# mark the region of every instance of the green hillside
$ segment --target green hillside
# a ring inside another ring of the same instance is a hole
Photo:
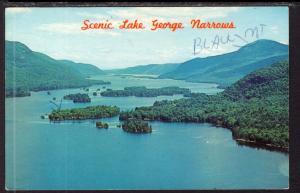
[[[105,74],[105,72],[101,70],[97,67],[93,65],[89,64],[81,63],[76,63],[72,61],[68,60],[60,60],[61,63],[66,64],[64,65],[72,68],[76,70],[80,73],[88,77],[92,75],[101,75]]]
[[[5,82],[6,96],[15,96],[19,94],[14,93],[19,91],[17,90],[28,91],[35,91],[55,89],[68,88],[88,86],[94,84],[103,84],[108,82],[91,80],[85,79],[86,75],[79,72],[81,70],[76,70],[74,65],[71,67],[63,62],[54,59],[44,54],[30,50],[27,46],[19,42],[9,41],[5,41]]]
[[[115,74],[135,74],[154,75],[158,75],[170,72],[176,69],[179,65],[180,64],[151,64],[147,65],[143,65],[131,67],[126,68],[122,69],[107,70],[106,72],[108,73]]]
[[[289,79],[288,75],[289,73],[288,62],[279,62],[278,64],[274,64],[270,67],[262,68],[253,73],[251,73],[245,77],[229,87],[223,91],[223,95],[235,101],[255,98],[262,99],[272,96],[281,96],[286,97],[289,93]]]
[[[268,66],[276,62],[288,59],[288,46],[275,41],[267,40],[258,40],[242,47],[237,51],[221,55],[208,57],[204,58],[196,58],[185,62],[180,65],[174,70],[170,72],[160,75],[159,78],[164,78],[181,79],[193,82],[211,82],[218,83],[222,85],[229,85],[235,82],[244,76],[260,68]]]
[[[277,148],[281,150],[288,150],[289,138],[289,115],[288,100],[289,96],[288,71],[288,62],[279,62],[251,73],[232,85],[221,93],[214,95],[199,94],[187,99],[181,99],[173,101],[166,101],[155,102],[153,106],[147,107],[139,107],[132,111],[121,113],[120,118],[122,120],[133,118],[148,120],[155,120],[173,122],[197,122],[201,123],[206,122],[231,129],[235,138],[239,141],[242,140],[268,147]]]

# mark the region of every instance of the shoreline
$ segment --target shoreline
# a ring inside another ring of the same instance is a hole
[[[238,138],[236,135],[237,129],[225,127],[212,122],[181,122],[184,123],[194,123],[201,124],[205,123],[210,124],[218,128],[221,128],[230,130],[232,134],[232,139],[239,145],[255,148],[259,149],[263,149],[271,151],[274,151],[282,153],[289,154],[289,147],[275,146],[277,145],[263,143],[261,142],[254,141],[241,138]],[[170,123],[175,123],[177,122],[158,120],[143,120],[146,121],[156,121]]]
[[[100,82],[95,84],[95,83],[85,86],[72,86],[57,88],[40,89],[29,89],[28,91],[30,94],[30,95],[26,96],[6,96],[6,95],[5,93],[5,98],[14,98],[29,97],[31,96],[31,91],[32,92],[39,92],[50,91],[63,90],[74,89],[78,89],[86,87],[96,86],[103,85],[111,85],[111,82],[109,81],[103,81],[101,84]]]
[[[279,152],[289,154],[289,147],[284,147],[275,145],[268,143],[264,143],[255,141],[242,138],[240,138],[235,134],[239,131],[235,128],[231,128],[225,127],[221,125],[215,124],[217,123],[205,122],[211,124],[216,127],[221,127],[225,129],[229,129],[232,133],[232,137],[234,141],[235,140],[237,144],[242,146],[246,146],[259,149],[264,149],[266,150]]]
[[[238,145],[251,147],[254,148],[261,149],[265,149],[271,151],[281,152],[282,153],[289,154],[289,147],[283,147],[270,144],[268,144],[260,143],[255,141],[239,138],[235,138],[237,139],[234,139]]]
[[[289,154],[289,147],[284,147],[275,145],[268,143],[259,142],[242,138],[238,138],[240,137],[236,136],[237,135],[238,129],[234,128],[230,128],[219,125],[215,123],[209,122],[205,122],[211,124],[216,127],[220,127],[225,129],[229,129],[231,131],[233,140],[235,140],[238,145],[252,147],[252,148],[263,149],[271,151],[281,152],[282,153]]]

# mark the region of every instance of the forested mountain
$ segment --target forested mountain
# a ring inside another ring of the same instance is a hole
[[[81,73],[83,70],[82,65],[79,65],[79,70],[75,67],[75,63],[63,61],[56,60],[42,53],[32,51],[25,45],[19,42],[9,41],[5,41],[5,87],[7,96],[16,96],[12,92],[19,91],[30,90],[34,91],[54,89],[65,88],[79,87],[84,86],[88,86],[92,84],[101,84],[106,82],[100,81],[95,81],[86,79],[86,74]]]
[[[281,62],[274,64],[270,67],[262,68],[246,76],[229,87],[223,91],[223,95],[235,101],[256,98],[261,99],[272,96],[278,96],[287,97],[289,93],[289,79],[288,75],[289,73],[288,62]]]
[[[148,65],[143,65],[131,67],[126,68],[122,69],[107,70],[106,72],[114,74],[135,74],[154,75],[158,75],[170,72],[176,69],[179,65],[180,64],[150,64]]]
[[[233,52],[221,55],[216,56],[212,56],[204,58],[195,58],[191,60],[185,62],[181,64],[174,70],[170,72],[160,75],[159,78],[164,78],[181,79],[194,82],[211,82],[218,83],[222,85],[229,85],[235,82],[244,76],[257,69],[268,66],[278,61],[284,60],[288,59],[288,46],[275,41],[267,40],[258,40],[242,47],[238,50]]]
[[[121,113],[120,120],[127,120],[133,118],[147,120],[156,120],[172,122],[207,122],[219,126],[230,128],[233,132],[236,139],[243,139],[258,144],[275,147],[284,150],[288,150],[289,138],[289,89],[288,76],[289,72],[288,61],[274,63],[271,66],[263,68],[249,74],[226,89],[221,93],[214,95],[199,94],[187,99],[181,99],[173,101],[165,101],[155,102],[153,106],[147,107],[137,107],[135,110]]]
[[[72,61],[68,60],[61,60],[59,61],[67,66],[72,68],[76,70],[80,73],[88,77],[88,76],[95,75],[101,75],[105,74],[105,72],[101,70],[97,67],[93,65],[84,63],[76,63]]]

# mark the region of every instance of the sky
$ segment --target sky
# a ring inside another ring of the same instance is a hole
[[[248,43],[261,39],[271,39],[288,45],[289,40],[288,7],[276,7],[271,7],[83,7],[41,8],[27,7],[5,8],[5,39],[24,43],[32,50],[46,54],[56,59],[67,59],[76,62],[93,64],[102,69],[122,68],[139,65],[173,63],[178,63],[198,57],[206,57],[231,52]],[[190,19],[199,19],[203,22],[233,22],[236,28],[232,29],[192,29],[190,25]],[[115,28],[111,30],[81,30],[84,21],[88,19],[92,22],[103,22],[107,20],[112,22]],[[173,32],[169,29],[152,31],[152,21],[156,19],[161,22],[183,22],[184,28]],[[126,19],[132,21],[137,20],[144,23],[146,29],[140,30],[121,30],[117,27]],[[217,40],[222,40],[223,43],[216,44]],[[258,30],[252,34],[253,29]]]

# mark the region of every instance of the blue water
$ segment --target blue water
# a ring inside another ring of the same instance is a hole
[[[213,127],[209,124],[179,123],[170,123],[152,122],[153,134],[136,135],[123,132],[117,125],[119,122],[117,117],[102,119],[111,126],[108,130],[95,128],[95,121],[69,121],[58,123],[51,123],[47,120],[40,119],[41,115],[50,112],[53,105],[48,102],[54,97],[60,98],[67,93],[85,92],[79,89],[67,89],[51,91],[51,97],[45,92],[34,92],[31,97],[15,98],[6,99],[6,147],[6,187],[10,189],[33,190],[73,190],[88,189],[92,190],[103,189],[238,189],[279,189],[288,187],[289,171],[289,157],[285,154],[237,145],[232,139],[231,132],[226,129]],[[125,86],[142,85],[149,87],[178,86],[189,88],[196,92],[202,92],[213,94],[221,91],[212,84],[188,83],[181,81],[129,78],[125,80],[119,77],[105,77],[113,82],[108,88],[119,89]],[[119,106],[122,110],[131,109],[137,106],[146,106],[151,105],[157,100],[182,98],[182,95],[146,98],[128,97],[115,98],[111,97],[92,96],[92,92],[103,86],[92,86],[89,92],[92,98],[92,104],[74,104],[68,101],[63,101],[62,108],[68,108],[102,104]]]

